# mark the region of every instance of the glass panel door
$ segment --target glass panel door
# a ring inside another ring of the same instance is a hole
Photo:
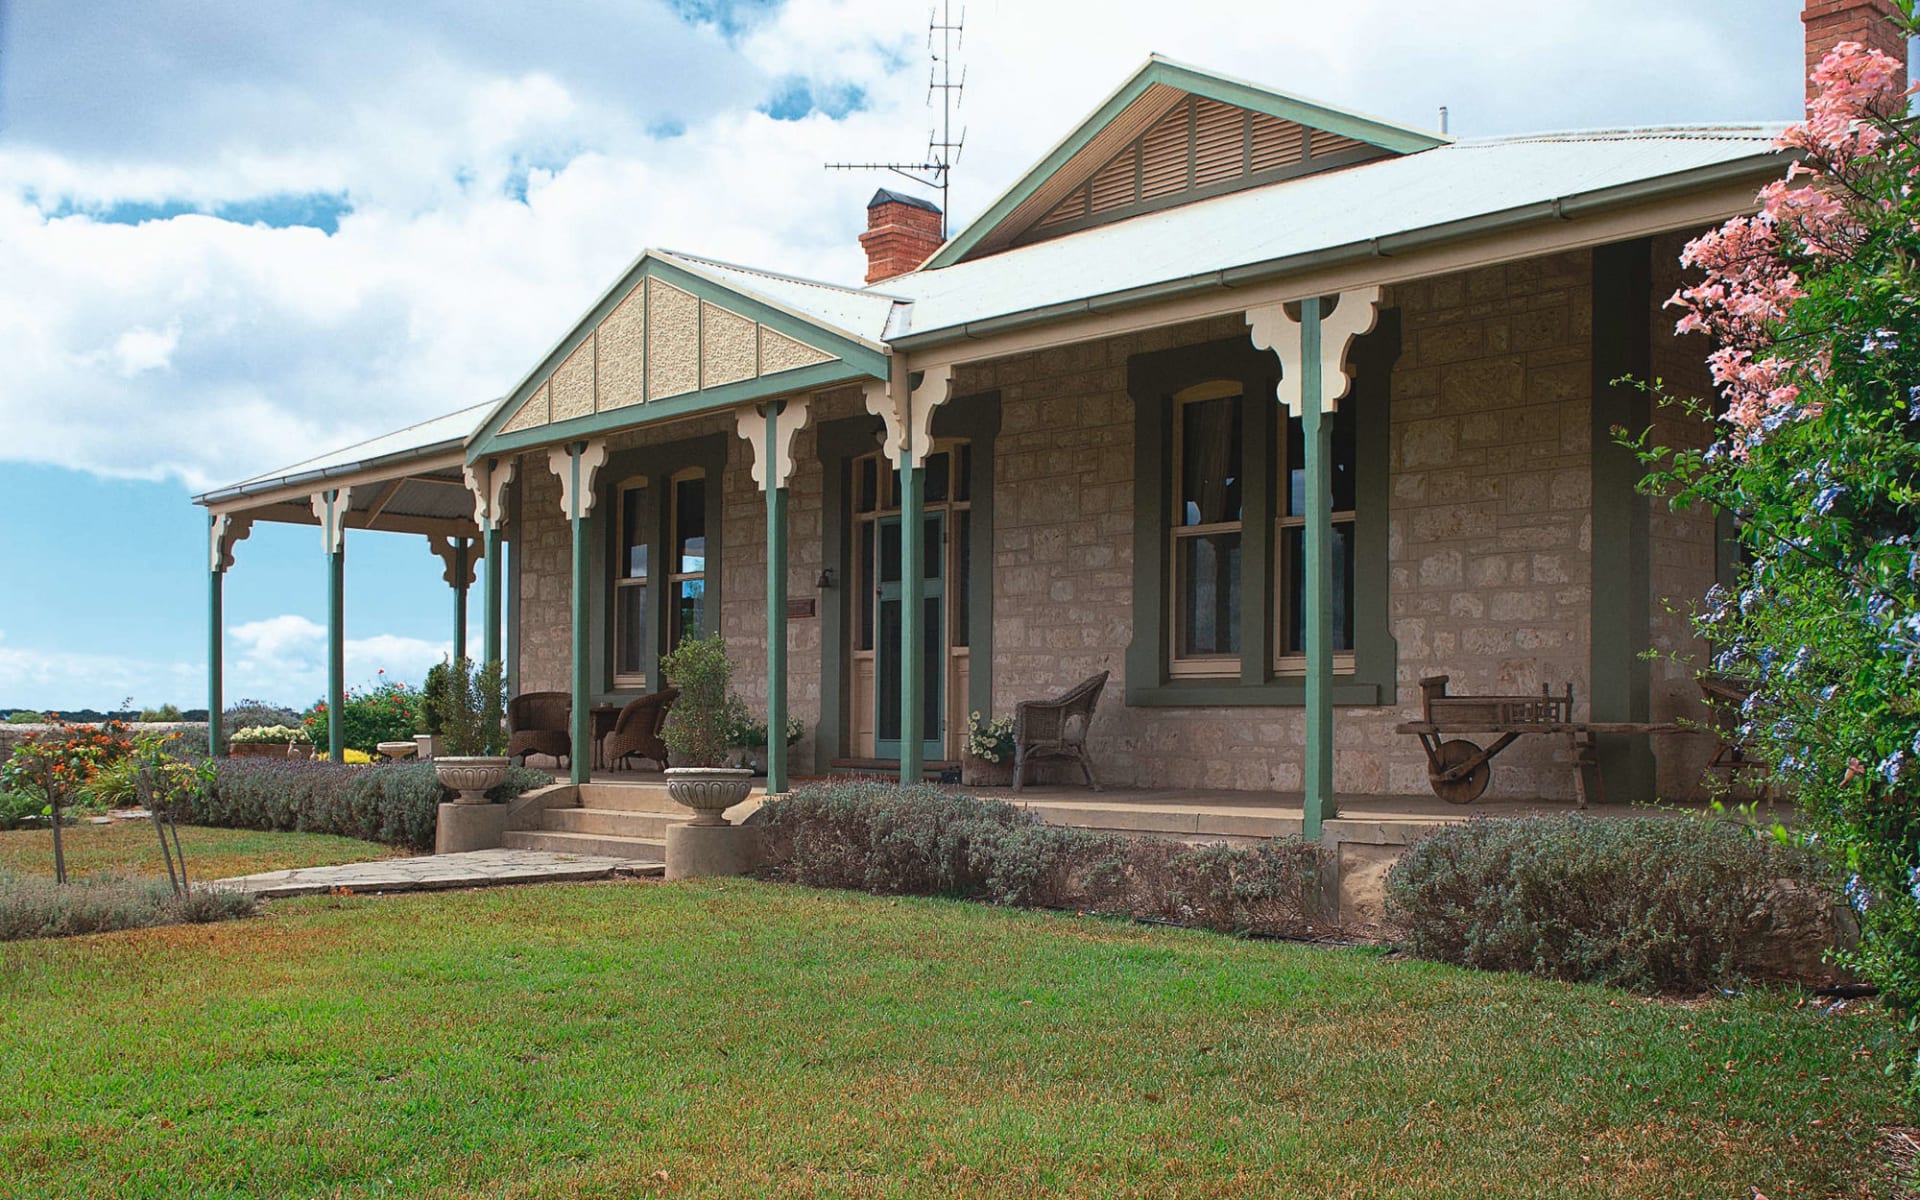
[[[874,583],[876,618],[875,754],[881,758],[899,758],[901,750],[901,623],[903,567],[899,515],[889,515],[878,520],[879,568]],[[924,703],[922,711],[923,759],[941,760],[944,752],[943,724],[945,687],[944,668],[948,655],[944,569],[946,512],[925,513],[920,569],[923,595],[921,680]]]

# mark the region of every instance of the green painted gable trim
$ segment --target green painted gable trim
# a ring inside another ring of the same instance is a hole
[[[1448,144],[1451,138],[1309,101],[1299,97],[1156,57],[1152,59],[987,210],[932,257],[925,269],[946,267],[962,261],[1038,189],[1079,155],[1111,122],[1156,84],[1351,138],[1397,153],[1411,153]]]
[[[468,463],[485,456],[585,436],[863,378],[888,379],[890,357],[886,349],[801,317],[647,251],[626,272],[493,410],[465,447]],[[784,335],[836,356],[837,360],[614,409],[503,435],[502,428],[618,305],[650,277],[764,325]]]

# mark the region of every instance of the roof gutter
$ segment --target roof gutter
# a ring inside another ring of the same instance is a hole
[[[1272,281],[1290,275],[1378,258],[1388,258],[1454,241],[1509,232],[1661,198],[1685,191],[1777,175],[1786,155],[1770,152],[1675,174],[1592,190],[1413,230],[1033,308],[902,337],[890,343],[895,350],[914,351],[988,337],[1075,317],[1104,314],[1147,304]]]
[[[267,479],[257,479],[215,490],[193,497],[193,503],[204,506],[295,486],[359,473],[382,466],[407,464],[426,458],[462,451],[466,438],[445,441],[380,457]]]

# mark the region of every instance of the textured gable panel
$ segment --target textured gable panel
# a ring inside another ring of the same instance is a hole
[[[756,375],[758,354],[755,322],[710,302],[703,301],[701,311],[701,386],[710,387],[752,378]]]
[[[594,337],[589,335],[555,371],[551,383],[551,420],[558,421],[588,415],[594,411]]]
[[[760,358],[762,375],[769,375],[829,361],[833,356],[763,326],[760,330]]]
[[[592,428],[618,428],[647,419],[642,408],[655,401],[674,401],[674,411],[731,405],[756,397],[755,379],[814,367],[809,376],[786,386],[811,386],[839,367],[861,374],[885,373],[885,352],[745,287],[706,276],[697,261],[690,270],[677,257],[648,253],[522,384],[496,407],[468,452],[485,453],[501,435],[539,433],[552,424],[578,431],[591,419]],[[540,444],[521,435],[514,445]]]
[[[527,399],[513,417],[502,429],[506,432],[515,432],[536,427],[550,423],[550,412],[548,398],[548,390],[544,385]]]
[[[699,388],[699,300],[691,294],[657,279],[648,281],[648,320],[647,339],[648,379],[647,396],[649,401],[694,391]]]
[[[645,373],[645,288],[641,286],[634,289],[611,311],[596,331],[597,411],[605,411],[643,402]]]

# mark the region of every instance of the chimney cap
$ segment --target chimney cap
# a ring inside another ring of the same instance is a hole
[[[928,200],[900,193],[884,188],[879,188],[866,206],[869,210],[891,203],[896,203],[938,214],[942,211],[939,206]]]

